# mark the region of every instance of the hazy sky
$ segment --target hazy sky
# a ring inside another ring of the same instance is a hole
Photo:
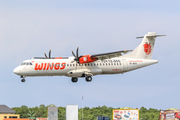
[[[1,62],[0,67],[0,92],[1,90],[0,104],[5,104],[10,107],[19,107],[24,104],[30,107],[38,106],[42,104],[48,105],[53,103],[57,106],[65,106],[68,104],[78,104],[81,108],[81,99],[84,95],[84,106],[90,107],[105,106],[117,108],[120,107],[126,107],[139,108],[143,106],[149,108],[165,109],[170,108],[176,108],[180,109],[179,99],[180,81],[180,74],[179,70],[180,64],[178,61],[180,58],[180,47],[178,46],[180,43],[180,13],[179,0],[175,0],[171,1],[167,0],[150,0],[152,1],[136,0],[132,1],[128,0],[63,0],[0,0],[0,48]],[[71,78],[65,77],[32,77],[26,78],[26,82],[22,84],[20,77],[13,73],[13,69],[19,65],[23,60],[30,59],[35,56],[43,56],[44,52],[48,52],[52,48],[52,56],[71,56],[71,50],[75,51],[78,46],[81,54],[93,54],[104,53],[128,49],[133,49],[140,44],[141,39],[136,39],[137,36],[142,36],[148,32],[155,32],[168,36],[157,38],[153,55],[153,59],[159,60],[158,64],[150,66],[123,74],[113,75],[104,75],[94,76],[92,82],[86,82],[84,78],[80,78],[77,83],[72,83]]]

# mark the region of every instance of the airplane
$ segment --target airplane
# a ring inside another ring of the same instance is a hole
[[[98,75],[113,74],[121,74],[134,70],[154,64],[158,63],[158,60],[151,60],[154,47],[156,37],[164,36],[166,35],[157,35],[156,32],[148,32],[148,33],[141,37],[136,37],[139,38],[143,38],[142,42],[140,44],[136,49],[132,50],[125,50],[107,53],[90,55],[83,55],[79,56],[78,51],[79,51],[79,47],[77,48],[76,53],[75,55],[73,51],[72,52],[73,56],[69,57],[51,57],[51,49],[49,52],[49,56],[47,56],[44,52],[45,57],[35,57],[29,60],[26,60],[22,62],[22,64],[15,68],[13,72],[18,75],[22,78],[21,82],[25,82],[25,78],[27,77],[44,76],[64,76],[71,77],[71,81],[75,84],[78,80],[78,78],[85,77],[86,82],[91,82],[92,80],[92,76]]]

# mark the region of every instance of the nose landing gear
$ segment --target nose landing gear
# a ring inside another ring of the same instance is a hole
[[[25,82],[25,81],[24,77],[21,81],[21,82]]]
[[[20,77],[24,79],[21,80],[21,82],[25,82],[25,77],[23,76]]]

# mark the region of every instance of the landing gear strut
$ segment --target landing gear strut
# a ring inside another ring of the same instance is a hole
[[[78,78],[72,77],[71,81],[75,83],[76,82],[78,81]]]
[[[91,76],[87,76],[86,79],[87,82],[91,82],[92,81],[92,77]]]

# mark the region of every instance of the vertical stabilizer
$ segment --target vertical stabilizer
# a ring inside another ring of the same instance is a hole
[[[154,32],[148,32],[148,34],[147,34],[143,37],[136,37],[139,38],[143,38],[143,39],[140,45],[134,50],[130,53],[126,55],[121,56],[124,57],[139,59],[151,59],[152,57],[152,55],[154,47],[155,42],[155,38],[161,36],[165,36],[163,35],[156,35],[156,33]]]

